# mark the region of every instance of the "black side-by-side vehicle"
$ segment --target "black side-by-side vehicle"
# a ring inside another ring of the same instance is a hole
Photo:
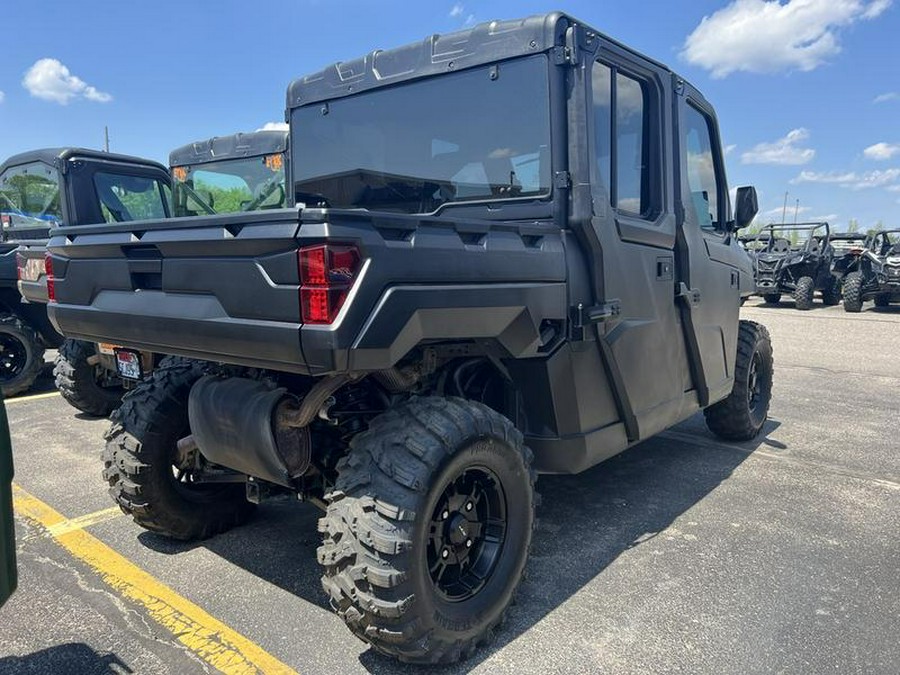
[[[865,301],[874,300],[876,307],[886,307],[895,302],[900,302],[900,228],[890,230],[881,230],[871,234],[864,249],[859,255],[854,270],[845,275],[843,287],[844,309],[848,312],[860,312]]]
[[[757,213],[755,190],[740,187],[732,212],[717,121],[712,106],[682,77],[568,15],[555,14],[494,22],[331,66],[290,85],[287,95],[294,208],[59,229],[48,245],[56,293],[50,316],[65,335],[173,354],[125,398],[108,435],[103,468],[114,499],[144,528],[179,539],[205,538],[247,520],[254,503],[272,494],[290,492],[322,507],[320,561],[330,603],[354,633],[381,652],[415,662],[457,662],[490,638],[505,617],[524,573],[535,521],[535,473],[578,473],[703,410],[710,429],[725,440],[748,440],[760,433],[767,418],[773,371],[771,343],[763,325],[738,319],[741,291],[752,283],[752,268],[734,233]]]
[[[815,291],[820,290],[823,304],[834,305],[840,302],[840,283],[830,271],[833,252],[830,241],[830,227],[828,223],[821,223],[770,224],[756,240],[759,244],[752,256],[755,268],[756,293],[762,296],[767,304],[777,304],[783,294],[792,294],[797,309],[807,310],[812,308]]]

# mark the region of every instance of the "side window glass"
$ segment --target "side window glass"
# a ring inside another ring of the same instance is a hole
[[[703,230],[720,230],[722,226],[722,219],[720,199],[720,189],[721,182],[714,158],[711,126],[708,119],[694,107],[688,105],[686,109],[683,145],[686,153],[685,161],[692,205],[696,214],[697,221]]]
[[[611,205],[620,212],[652,220],[657,212],[652,185],[651,143],[648,137],[652,100],[647,84],[604,63],[595,62],[592,72],[592,90],[595,133],[595,161],[601,185],[608,191]]]

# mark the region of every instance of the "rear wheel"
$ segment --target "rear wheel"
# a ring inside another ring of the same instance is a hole
[[[843,304],[845,312],[857,313],[861,311],[863,302],[862,299],[862,276],[861,272],[852,272],[845,276],[842,289],[843,300]]]
[[[832,276],[830,279],[826,288],[822,290],[822,297],[823,303],[827,306],[834,306],[840,303],[841,299],[841,285],[840,280],[836,277]]]
[[[350,453],[338,466],[339,475],[334,491],[327,495],[328,509],[318,526],[325,536],[317,558],[325,569],[322,583],[332,605],[351,631],[378,651],[409,662],[451,663],[467,657],[478,645],[488,641],[505,616],[523,576],[534,524],[535,498],[531,454],[511,422],[486,406],[461,399],[419,398],[385,413],[351,441]]]
[[[769,293],[763,295],[764,302],[767,304],[779,304],[781,297],[781,293]]]
[[[97,355],[95,344],[80,340],[67,339],[60,348],[55,362],[54,373],[56,386],[65,400],[74,407],[90,415],[101,417],[107,416],[120,404],[125,390],[121,384],[106,387],[109,377],[102,365],[91,363],[91,359]]]
[[[797,282],[793,295],[796,308],[802,310],[808,310],[812,308],[814,295],[814,280],[810,277],[801,277]]]
[[[25,392],[31,387],[40,373],[44,363],[44,347],[40,343],[34,330],[14,315],[0,315],[0,388],[4,397],[8,397]]]
[[[106,435],[103,476],[109,482],[111,495],[124,512],[131,515],[136,523],[149,530],[179,540],[203,539],[226,530],[245,521],[253,512],[253,505],[246,501],[244,484],[199,484],[192,481],[198,466],[202,466],[202,456],[179,457],[177,441],[190,433],[188,418],[188,396],[193,383],[203,375],[202,364],[190,360],[170,357],[162,361],[156,370],[127,394],[112,418],[112,426]]]
[[[889,294],[879,294],[874,299],[874,303],[876,307],[880,308],[884,308],[889,306],[891,297]]]
[[[729,397],[709,407],[704,411],[708,428],[719,437],[731,441],[743,441],[752,439],[759,433],[766,421],[771,398],[773,379],[773,356],[771,342],[767,329],[763,325],[742,319],[740,323],[734,385]]]

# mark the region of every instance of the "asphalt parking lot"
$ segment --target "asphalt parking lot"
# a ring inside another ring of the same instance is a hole
[[[836,306],[798,313],[791,302],[762,308],[753,299],[741,313],[770,327],[775,349],[775,394],[765,435],[748,444],[725,444],[712,437],[699,416],[577,477],[541,477],[540,522],[520,600],[496,642],[460,666],[438,672],[519,673],[525,672],[896,673],[900,662],[900,402],[900,307],[851,315]],[[311,505],[283,501],[264,504],[251,524],[199,544],[176,544],[141,530],[113,507],[100,476],[99,450],[108,421],[84,418],[53,393],[47,375],[36,392],[7,402],[15,454],[20,589],[0,612],[0,673],[200,673],[205,672],[398,673],[412,670],[376,655],[350,634],[326,605],[315,558],[317,510]]]

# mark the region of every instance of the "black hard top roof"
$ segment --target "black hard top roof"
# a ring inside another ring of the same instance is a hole
[[[867,239],[868,233],[864,232],[846,232],[842,233],[832,233],[831,236],[832,239],[843,240]]]
[[[222,160],[282,153],[287,149],[288,139],[288,132],[280,130],[262,130],[253,132],[237,133],[232,135],[216,137],[187,144],[172,151],[169,156],[169,166],[180,166],[207,163]]]
[[[41,162],[53,166],[57,166],[62,162],[75,158],[83,158],[131,164],[137,164],[167,171],[167,167],[157,162],[136,156],[105,152],[97,150],[77,147],[65,147],[61,148],[45,148],[28,151],[11,156],[0,166],[0,173],[10,167],[35,162]]]
[[[552,12],[519,19],[485,22],[467,29],[443,35],[434,34],[419,42],[388,50],[376,50],[367,55],[353,60],[335,63],[320,71],[295,80],[288,86],[286,105],[288,110],[315,102],[338,98],[374,88],[447,72],[460,70],[501,60],[543,52],[562,44],[567,27],[579,24],[605,41],[633,53],[638,53],[591,28],[582,22],[562,12]],[[666,66],[641,55],[662,69],[669,70]]]

